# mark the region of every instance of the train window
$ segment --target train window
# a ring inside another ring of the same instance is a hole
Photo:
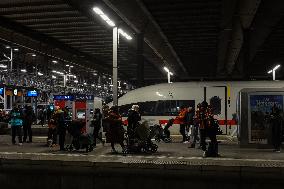
[[[161,116],[165,114],[165,102],[163,101],[158,101],[156,107],[156,116]]]
[[[177,103],[177,109],[178,109],[183,106],[189,108],[187,107],[192,107],[194,110],[195,106],[195,100],[178,100]]]
[[[146,102],[142,102],[138,103],[141,115],[144,116],[153,116],[155,115],[155,111],[156,103],[158,102],[152,101],[148,101]]]
[[[128,105],[124,105],[120,106],[119,111],[122,117],[127,117],[128,116],[128,112],[130,108],[131,110],[132,104],[126,104]]]
[[[169,116],[173,115],[177,115],[177,111],[178,113],[176,106],[176,101],[174,100],[169,100],[165,101],[165,115],[169,115]]]

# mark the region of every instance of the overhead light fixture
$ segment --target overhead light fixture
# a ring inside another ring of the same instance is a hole
[[[170,80],[170,76],[173,76],[173,73],[171,72],[170,71],[167,67],[162,68],[167,72],[168,79],[168,83],[172,83]]]
[[[96,86],[99,88],[101,88],[101,85]]]
[[[73,68],[75,66],[71,65],[70,68]]]
[[[85,82],[82,84],[87,85],[87,83]]]
[[[1,64],[0,63],[0,68],[7,68],[7,65]]]
[[[32,54],[33,57],[36,57],[36,54]]]
[[[170,72],[168,68],[166,67],[164,67],[164,69],[166,72]]]
[[[78,83],[78,80],[74,80],[74,83]]]
[[[92,74],[95,76],[97,76],[97,73]]]
[[[20,71],[24,73],[28,72],[27,71],[26,69],[21,69]]]
[[[125,37],[127,40],[132,40],[132,37],[126,33],[126,32],[121,29],[118,29],[118,33]]]
[[[40,76],[43,76],[44,74],[40,72],[38,72],[39,77]]]
[[[66,66],[67,67],[69,67],[68,63]]]
[[[56,79],[57,77],[53,75],[52,74],[52,79]]]
[[[95,85],[93,84],[90,86],[95,87]]]
[[[19,49],[17,48],[15,48],[14,51],[19,51]]]
[[[59,62],[55,60],[52,60],[52,64],[53,63],[55,64]]]
[[[277,65],[271,70],[270,70],[267,72],[268,74],[272,73],[273,75],[273,80],[277,79],[276,78],[276,74],[275,73],[278,68],[280,68],[281,65]]]
[[[12,48],[9,46],[4,47],[7,49],[8,49]]]
[[[58,72],[60,71],[53,70],[52,72],[60,75],[64,75],[64,73],[62,72]]]
[[[99,8],[98,7],[94,7],[93,10],[96,14],[100,16],[109,26],[114,27],[116,26],[114,22]]]

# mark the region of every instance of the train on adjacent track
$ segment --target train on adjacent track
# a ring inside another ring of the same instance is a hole
[[[147,120],[150,125],[159,124],[164,124],[171,118],[175,118],[178,114],[180,107],[184,106],[196,109],[198,103],[205,101],[212,105],[215,118],[217,119],[224,134],[230,135],[236,132],[238,121],[238,115],[239,93],[242,89],[251,88],[284,88],[284,81],[217,81],[215,82],[188,82],[166,83],[153,85],[140,88],[131,91],[119,98],[118,103],[122,115],[124,120],[127,118],[128,111],[133,104],[139,104],[140,110],[142,116],[142,120]],[[178,122],[175,123],[170,130],[172,134],[179,134]]]

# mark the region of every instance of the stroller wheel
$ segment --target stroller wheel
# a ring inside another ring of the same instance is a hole
[[[152,144],[150,147],[150,151],[153,153],[157,152],[158,146],[156,144]]]
[[[67,145],[66,148],[66,150],[70,151],[69,152],[73,151],[73,145]]]

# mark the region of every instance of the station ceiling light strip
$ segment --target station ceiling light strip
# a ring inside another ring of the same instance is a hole
[[[116,26],[113,20],[110,19],[100,8],[96,7],[94,7],[93,10],[96,14],[100,16],[108,25],[112,27],[116,27]],[[119,28],[118,31],[119,35],[120,34],[128,40],[132,40],[132,37],[126,33],[126,32]]]

